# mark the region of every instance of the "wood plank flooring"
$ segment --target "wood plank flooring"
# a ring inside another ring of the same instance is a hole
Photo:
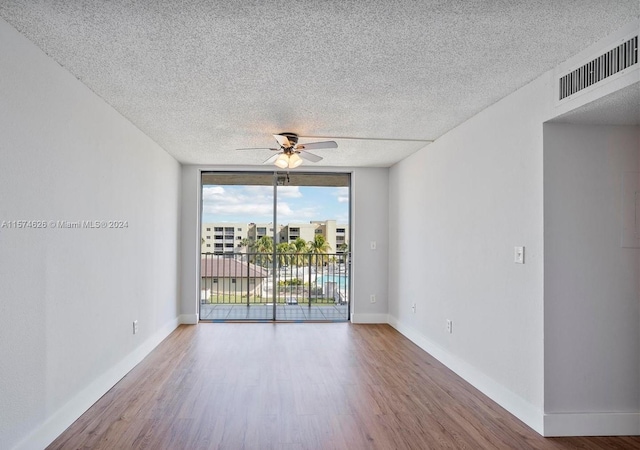
[[[640,437],[543,438],[471,386],[389,326],[340,323],[275,324],[265,323],[202,323],[196,326],[181,326],[50,445],[50,449],[447,449],[640,449]]]

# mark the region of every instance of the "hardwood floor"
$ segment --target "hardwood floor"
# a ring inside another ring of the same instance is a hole
[[[181,326],[47,448],[54,449],[382,449],[623,449],[640,448],[640,437],[560,438],[543,438],[387,325],[357,325],[345,323],[269,324],[203,323],[196,326]]]

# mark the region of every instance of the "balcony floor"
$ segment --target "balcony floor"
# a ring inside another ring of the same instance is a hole
[[[273,313],[273,304],[260,304],[247,306],[243,304],[200,304],[200,320],[228,321],[243,320],[271,320]],[[334,304],[309,306],[308,304],[290,305],[279,305],[276,306],[276,319],[282,321],[347,321],[348,304],[340,305]]]

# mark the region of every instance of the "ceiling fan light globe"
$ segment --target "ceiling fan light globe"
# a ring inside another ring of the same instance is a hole
[[[293,154],[289,156],[289,160],[288,165],[289,168],[295,168],[301,165],[303,161],[302,158],[300,158],[298,154],[294,153]]]
[[[289,159],[288,155],[284,154],[282,154],[275,160],[274,165],[282,169],[289,167]]]

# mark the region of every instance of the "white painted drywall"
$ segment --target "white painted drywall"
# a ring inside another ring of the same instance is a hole
[[[549,123],[544,126],[545,303],[544,308],[545,332],[545,408],[546,414],[569,413],[637,413],[640,408],[640,349],[638,274],[640,268],[638,260],[639,248],[621,248],[622,210],[622,176],[625,171],[636,171],[640,163],[640,127],[592,126]]]
[[[538,431],[542,431],[543,385],[543,187],[542,183],[543,149],[542,123],[550,107],[544,100],[549,73],[488,108],[418,152],[390,168],[389,219],[390,223],[389,290],[389,310],[390,322],[467,379]],[[525,246],[525,265],[514,264],[514,246]],[[452,320],[453,334],[446,331],[446,319]],[[414,314],[411,308],[414,302],[417,308]]]
[[[584,245],[599,225],[612,234],[611,205],[604,206],[616,179],[610,171],[624,164],[612,154],[608,160],[582,167],[593,177],[591,189],[599,190],[596,205],[584,206],[585,196],[578,188],[588,180],[554,181],[555,185],[547,186],[542,172],[555,167],[545,147],[543,123],[567,111],[556,98],[556,70],[552,70],[481,112],[428,146],[392,167],[389,184],[389,317],[390,323],[537,431],[548,435],[640,433],[639,379],[638,255],[622,258],[620,251],[608,250],[601,239],[596,248],[580,249],[580,256],[607,260],[611,265],[572,261],[568,250],[545,259],[545,249],[561,250],[564,233],[571,233],[576,220],[597,210],[601,215],[584,230],[570,235]],[[579,304],[580,298],[565,295],[570,283],[555,273],[594,277],[586,286],[599,283]],[[574,108],[610,93],[612,85],[604,82],[585,95],[578,94],[571,101]],[[545,244],[546,229],[543,217],[549,210],[564,221]],[[600,299],[612,294],[613,307],[604,314],[605,331],[592,332],[599,322]],[[555,204],[555,189],[566,189],[564,201],[576,203],[576,217],[571,216],[572,211]],[[612,142],[598,141],[587,148],[615,149],[621,134],[606,131]],[[577,314],[565,329],[552,308],[567,316],[575,306]],[[525,246],[525,265],[514,265],[514,246]],[[618,80],[620,89],[637,82],[637,68],[632,75]],[[593,342],[599,355],[592,361],[590,352],[575,345]],[[604,46],[613,45],[613,36],[591,47],[581,58]],[[446,319],[453,320],[453,334],[446,332]],[[565,413],[564,417],[552,417],[544,411]],[[638,160],[628,161],[628,167],[638,168]],[[550,364],[545,378],[546,348]],[[628,147],[639,138],[631,136],[624,148]],[[574,367],[563,373],[563,368],[574,361]],[[613,388],[606,384],[619,382],[620,386]],[[545,291],[547,275],[551,284]],[[618,243],[621,224],[617,223]],[[603,333],[612,334],[598,341]],[[542,206],[549,199],[549,209]],[[620,318],[619,329],[613,325]]]
[[[179,214],[180,166],[172,157],[4,21],[0,22],[0,221],[41,220],[48,224],[46,229],[0,229],[0,448],[43,448],[177,325],[177,261]],[[53,229],[49,221],[127,221],[127,229]],[[139,334],[132,335],[132,320],[139,320]]]
[[[389,170],[385,168],[360,168],[354,170],[352,182],[352,217],[353,222],[352,241],[352,268],[353,284],[352,321],[356,323],[386,323],[388,319],[388,285],[389,223],[388,218],[389,204],[388,200],[389,184]],[[376,295],[376,302],[371,304],[371,295]],[[371,249],[371,242],[375,242],[375,250]]]
[[[304,171],[352,172],[352,238],[353,296],[352,307],[355,321],[386,323],[387,313],[388,224],[387,220],[388,208],[388,169],[384,168],[316,168],[304,165]],[[200,171],[230,170],[235,171],[250,171],[256,168],[248,166],[210,166],[202,167],[185,165],[182,169],[181,265],[181,274],[180,289],[181,294],[180,313],[183,322],[197,321],[199,295],[197,265],[199,261],[200,243],[198,228],[200,213]],[[377,250],[371,252],[370,243],[373,239],[377,242]],[[370,303],[370,294],[376,294],[376,304]]]

